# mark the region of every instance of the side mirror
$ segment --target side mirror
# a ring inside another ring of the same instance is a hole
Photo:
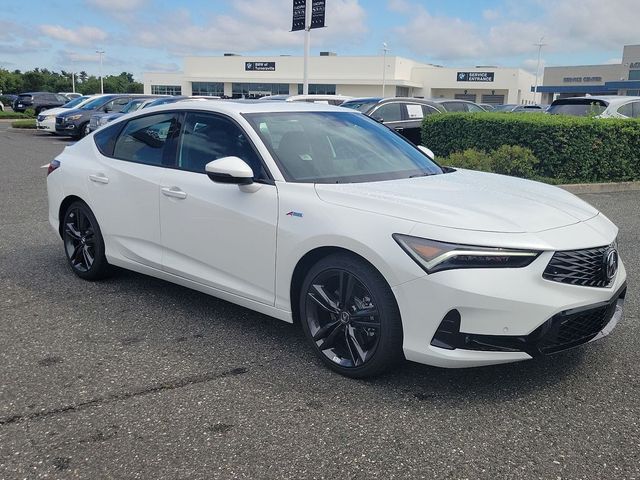
[[[212,161],[206,164],[205,171],[208,177],[215,183],[234,184],[239,186],[241,190],[249,192],[257,191],[260,187],[260,184],[255,184],[253,178],[254,175],[252,170],[246,162],[239,158],[234,156],[228,156]]]
[[[435,156],[432,150],[424,146],[420,145],[416,147],[431,159],[435,159]]]
[[[105,106],[103,109],[104,112],[107,113],[111,112],[111,108],[109,106]]]

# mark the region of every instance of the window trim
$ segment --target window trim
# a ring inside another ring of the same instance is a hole
[[[174,147],[173,157],[177,160],[178,150],[180,146],[186,114],[190,112],[210,114],[219,116],[229,120],[237,126],[247,138],[251,147],[263,166],[264,171],[267,175],[268,179],[254,179],[254,183],[259,183],[267,185],[275,185],[273,174],[256,147],[253,141],[241,124],[231,117],[222,113],[207,110],[193,109],[185,110],[171,109],[158,112],[147,113],[142,115],[136,116],[126,121],[118,122],[108,128],[119,126],[116,136],[116,143],[128,124],[132,121],[155,115],[168,114],[176,114],[178,121],[182,122]],[[143,163],[117,157],[113,154],[107,155],[101,151],[95,141],[94,135],[94,144],[101,155],[108,159],[126,162],[152,167],[161,168],[202,175],[206,175],[206,172],[195,172],[183,169],[177,166],[165,165],[158,165]],[[115,142],[114,144],[114,153],[115,151]]]

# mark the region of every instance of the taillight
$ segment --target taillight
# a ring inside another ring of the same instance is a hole
[[[60,166],[60,161],[55,159],[53,160],[52,160],[48,166],[47,172],[47,176],[50,174]]]

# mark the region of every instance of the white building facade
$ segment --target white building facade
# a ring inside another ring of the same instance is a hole
[[[501,104],[505,103],[524,104],[535,103],[532,88],[535,80],[533,75],[521,69],[488,66],[452,68],[420,63],[406,58],[394,56],[373,56],[343,57],[327,53],[309,58],[309,94],[337,94],[358,97],[402,96],[432,98],[455,98],[469,100],[479,103]],[[204,57],[190,56],[184,58],[184,71],[177,73],[147,72],[143,74],[144,92],[150,94],[211,95],[238,98],[256,98],[266,95],[302,93],[303,58],[291,56],[250,56],[227,55],[218,57]]]

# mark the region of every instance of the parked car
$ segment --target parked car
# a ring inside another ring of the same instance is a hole
[[[540,113],[544,112],[544,108],[540,105],[532,104],[533,105],[510,104],[503,104],[495,107],[495,112],[524,113],[522,112],[531,113]]]
[[[68,98],[70,100],[81,97],[82,95],[82,94],[74,92],[58,92],[59,94],[64,96]]]
[[[356,109],[382,123],[417,145],[421,144],[421,127],[424,116],[437,113],[444,113],[445,109],[440,105],[432,101],[414,98],[397,97],[387,98],[367,98],[353,99],[343,103],[341,107]]]
[[[483,107],[473,102],[465,100],[449,99],[439,99],[433,99],[433,101],[441,105],[448,112],[470,112],[474,113],[487,111]]]
[[[596,209],[563,189],[514,177],[440,167],[419,148],[367,116],[339,107],[298,102],[183,102],[142,110],[120,118],[66,149],[49,164],[47,180],[50,222],[60,236],[70,268],[80,278],[94,281],[107,275],[112,264],[201,291],[279,319],[300,322],[310,346],[325,365],[346,376],[363,377],[378,374],[405,359],[442,367],[469,367],[518,361],[562,351],[608,335],[621,317],[626,288],[626,270],[616,250],[617,227]]]
[[[90,118],[89,127],[89,131],[93,131],[106,124],[125,114],[133,112],[145,107],[158,99],[158,96],[150,96],[148,97],[138,97],[133,99],[123,107],[123,109],[119,112],[106,113],[100,112],[93,114]]]
[[[19,94],[15,100],[12,107],[15,112],[23,112],[28,109],[33,109],[37,115],[43,110],[59,107],[70,101],[62,95],[46,92],[29,92]]]
[[[334,105],[341,105],[345,102],[352,99],[352,97],[341,95],[308,94],[308,95],[283,95],[275,95],[265,96],[260,98],[261,101],[278,101],[297,102],[318,103]]]
[[[640,97],[636,96],[592,96],[588,97],[578,97],[566,98],[555,100],[546,112],[550,114],[561,114],[579,116],[594,116],[600,118],[640,118]]]
[[[54,134],[56,133],[55,129],[56,123],[56,116],[60,113],[67,111],[69,109],[79,108],[96,97],[94,96],[82,96],[68,102],[60,107],[41,111],[36,120],[37,129],[45,131]]]
[[[492,111],[496,109],[496,105],[493,104],[481,103],[477,105],[480,105],[486,111]]]
[[[61,113],[56,116],[56,134],[70,136],[76,138],[80,138],[90,133],[89,126],[89,122],[92,115],[98,112],[106,113],[119,112],[132,99],[143,95],[139,94],[106,94],[92,100],[81,107]]]

